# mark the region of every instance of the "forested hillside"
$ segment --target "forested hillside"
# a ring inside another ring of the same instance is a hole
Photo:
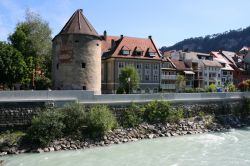
[[[185,50],[201,52],[207,52],[219,50],[238,51],[244,46],[250,46],[250,26],[244,29],[232,30],[221,33],[210,35],[208,35],[204,37],[198,37],[186,39],[182,41],[177,43],[174,45],[169,47],[163,46],[160,51],[179,50]]]

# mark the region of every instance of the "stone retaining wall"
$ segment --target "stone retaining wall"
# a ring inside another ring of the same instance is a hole
[[[23,102],[19,103],[0,103],[0,131],[3,130],[15,128],[15,129],[20,128],[21,129],[25,127],[30,125],[31,120],[33,116],[40,112],[45,105],[45,103],[43,102]]]
[[[4,102],[0,103],[0,130],[3,130],[11,128],[23,128],[29,126],[30,123],[33,116],[40,112],[45,106],[49,102],[35,101],[37,102],[31,101],[33,102]],[[188,117],[196,115],[200,112],[208,113],[212,113],[217,115],[230,114],[234,111],[239,111],[243,110],[243,103],[241,98],[236,98],[211,100],[205,100],[206,98],[201,99],[203,100],[185,100],[176,102],[171,100],[171,103],[176,107],[181,107],[185,111],[185,115]],[[128,103],[119,104],[110,102],[105,104],[110,105],[115,114],[120,117],[122,111],[126,110]],[[91,103],[87,105],[97,104],[98,102],[94,103]],[[137,103],[146,104],[146,100],[145,103],[139,102]],[[86,104],[85,102],[81,104]]]

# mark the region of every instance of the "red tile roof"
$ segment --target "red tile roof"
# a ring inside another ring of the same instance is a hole
[[[176,69],[176,70],[180,71],[184,71],[189,70],[191,69],[187,67],[183,61],[175,60],[176,59],[171,59],[172,63],[175,65]]]
[[[161,60],[161,56],[152,38],[141,38],[122,36],[123,37],[112,36],[108,36],[105,38],[107,39],[102,41],[102,52],[106,55],[102,57],[108,58],[113,57],[117,58],[144,59],[157,60]],[[130,55],[121,55],[121,50],[124,48],[128,48],[130,51]],[[133,54],[135,50],[138,50],[143,51],[143,55],[141,56],[134,56]],[[148,56],[147,52],[155,52],[155,56]],[[113,48],[111,48],[112,46],[112,39],[114,44],[115,43]]]
[[[211,51],[213,52],[209,53],[215,58],[217,58],[220,62],[224,62],[228,64],[232,64],[229,60],[222,55],[221,56],[220,52]]]
[[[202,60],[203,64],[206,66],[218,67],[222,67],[222,66],[219,62],[210,60]]]
[[[120,39],[120,37],[118,36],[108,36],[107,35],[106,40],[102,40],[102,52],[106,52],[110,50],[108,49],[111,49],[112,45],[112,40],[116,41]]]

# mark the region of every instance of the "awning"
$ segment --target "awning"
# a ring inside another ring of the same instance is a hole
[[[184,71],[185,74],[190,74],[194,75],[195,73],[191,71]]]

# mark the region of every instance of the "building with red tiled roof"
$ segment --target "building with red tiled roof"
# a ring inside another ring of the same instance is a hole
[[[128,37],[123,35],[119,36],[108,36],[106,30],[102,37],[102,91],[105,93],[115,93],[119,86],[119,75],[121,74],[121,70],[126,66],[134,66],[137,70],[140,76],[140,80],[139,87],[137,90],[138,92],[145,93],[158,92],[161,87],[161,73],[162,57],[151,36],[147,38]],[[168,61],[164,63],[172,64]],[[173,66],[171,68],[175,69]]]

